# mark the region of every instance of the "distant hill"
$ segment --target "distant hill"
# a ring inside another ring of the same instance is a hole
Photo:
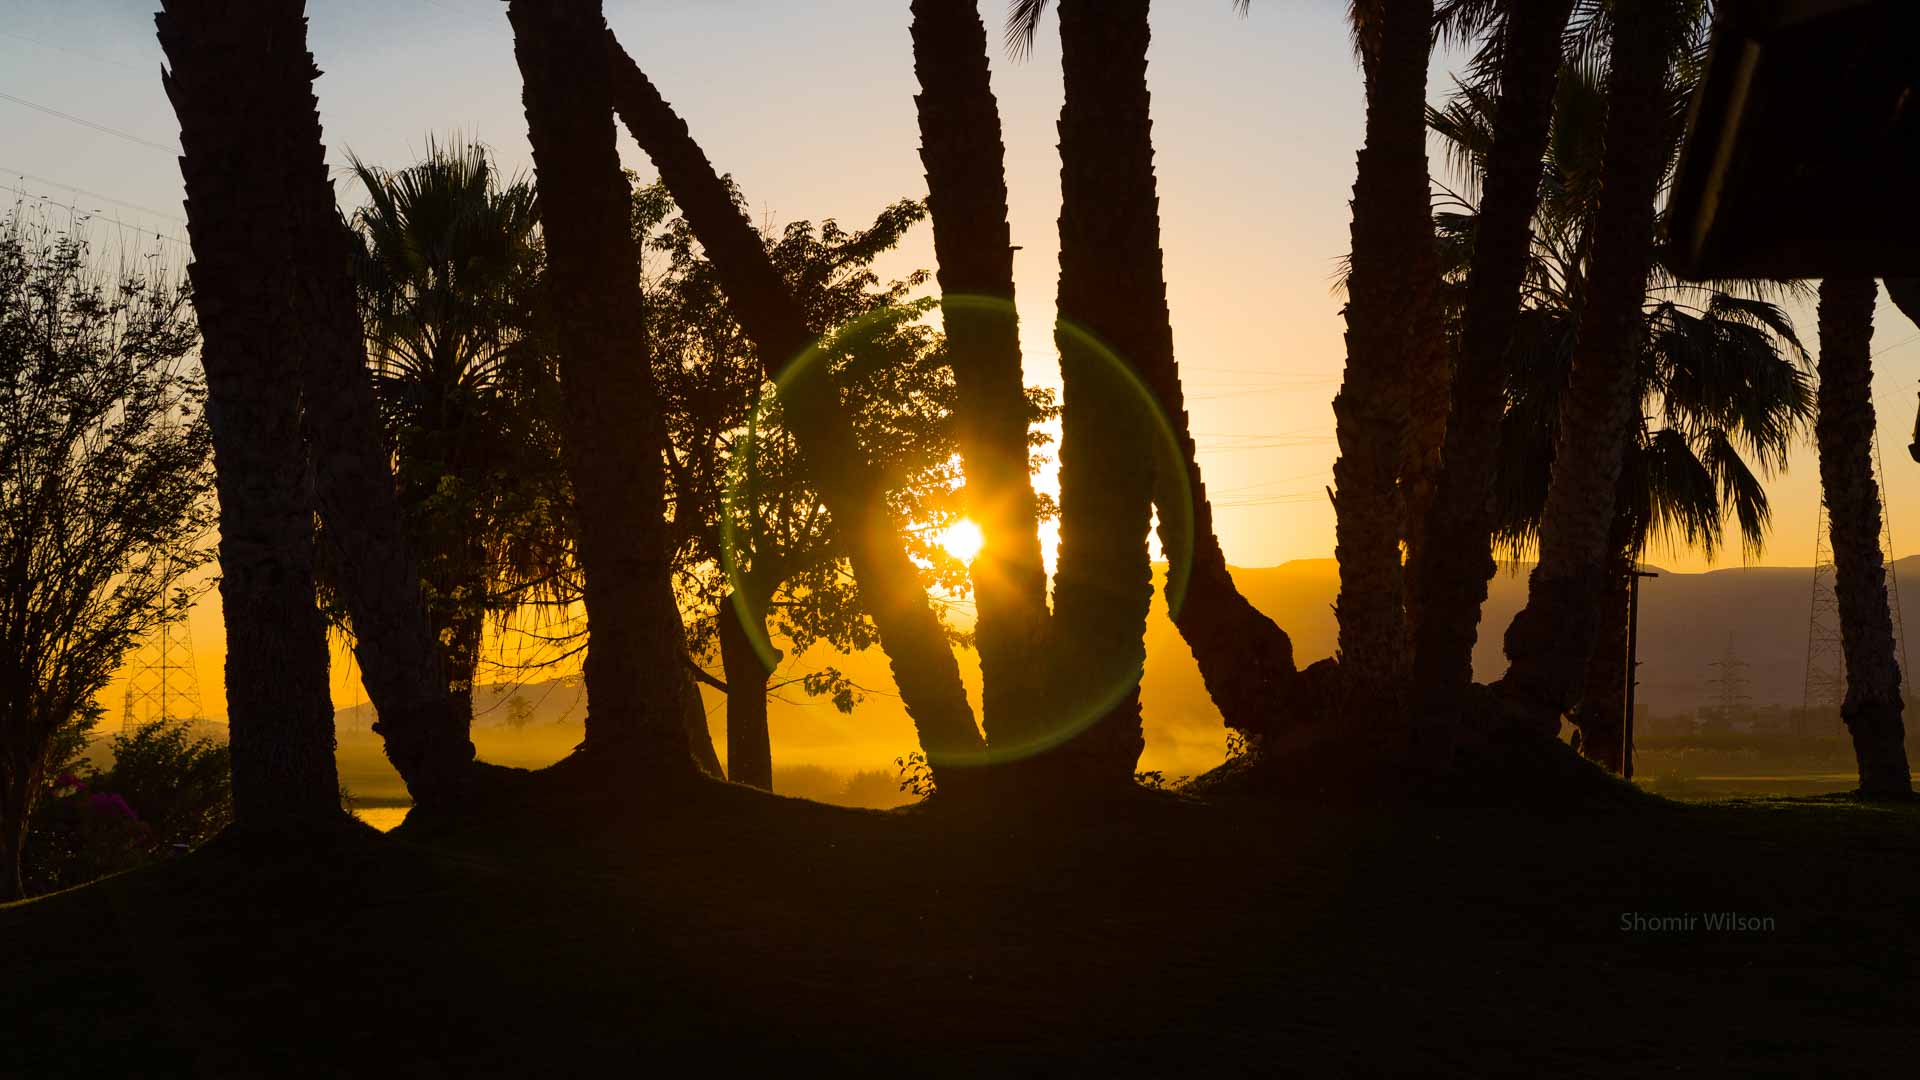
[[[1643,584],[1640,622],[1641,702],[1662,714],[1690,711],[1708,702],[1709,665],[1731,645],[1747,665],[1752,704],[1798,705],[1802,698],[1812,574],[1808,568],[1754,567],[1662,575]],[[897,697],[884,655],[874,650],[847,658],[820,647],[786,662],[783,675],[832,664],[872,692],[850,716],[791,688],[780,693],[769,710],[776,764],[820,767],[849,772],[891,768],[893,759],[918,747],[914,730]],[[1147,719],[1147,748],[1140,767],[1176,775],[1202,772],[1223,757],[1225,733],[1189,651],[1157,601],[1148,628],[1148,659],[1142,693]],[[476,741],[490,759],[532,766],[559,757],[579,741],[585,712],[585,695],[576,679],[515,686],[483,687],[476,696]],[[1332,605],[1338,590],[1337,566],[1327,558],[1232,572],[1244,595],[1291,634],[1300,665],[1333,653],[1337,637]],[[1501,635],[1525,598],[1527,565],[1504,566],[1492,583],[1475,658],[1479,678],[1494,679],[1504,669]],[[364,739],[372,710],[365,704],[338,714],[343,744]],[[724,697],[703,688],[715,743],[725,755]],[[977,657],[962,652],[962,671],[976,704],[979,699]],[[1895,563],[1896,576],[1920,584],[1920,556]]]
[[[1739,567],[1696,573],[1676,573],[1650,566],[1660,577],[1643,582],[1639,620],[1640,701],[1661,713],[1690,711],[1710,702],[1710,665],[1731,647],[1748,665],[1749,693],[1755,705],[1801,705],[1813,583],[1811,568]],[[1270,568],[1232,571],[1245,596],[1290,633],[1300,664],[1333,653],[1337,633],[1331,606],[1338,589],[1337,565],[1330,559],[1293,562]],[[1506,667],[1501,645],[1505,629],[1524,601],[1530,564],[1504,564],[1491,583],[1475,657],[1477,678],[1496,679]],[[1893,563],[1894,578],[1920,587],[1920,555]],[[1158,674],[1173,677],[1170,660]],[[1150,657],[1150,679],[1156,669]]]

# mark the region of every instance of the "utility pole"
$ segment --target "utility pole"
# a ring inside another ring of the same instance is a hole
[[[1625,711],[1622,726],[1622,777],[1630,780],[1633,775],[1633,736],[1637,674],[1637,610],[1641,579],[1659,577],[1658,573],[1641,571],[1636,568],[1630,574],[1629,599],[1628,655],[1626,668]]]

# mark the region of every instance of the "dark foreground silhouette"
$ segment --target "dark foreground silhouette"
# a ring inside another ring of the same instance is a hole
[[[0,1034],[0,1075],[576,1075],[679,1064],[729,1074],[762,1064],[801,1075],[848,1063],[942,1074],[995,1066],[1022,1074],[1320,1071],[1367,1066],[1431,1074],[1620,1074],[1630,1063],[1667,1070],[1830,1072],[1906,1065],[1920,864],[1920,810],[1837,798],[1686,806],[1637,799],[1583,812],[1210,804],[1156,792],[1082,811],[853,811],[706,783],[696,792],[633,792],[617,803],[501,810],[491,821],[411,821],[387,837],[356,825],[294,843],[227,836],[190,857],[0,911],[0,981],[10,1002]],[[1756,921],[1749,929],[1710,928],[1724,914]]]

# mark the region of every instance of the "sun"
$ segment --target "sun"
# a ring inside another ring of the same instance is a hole
[[[984,538],[981,528],[968,518],[961,518],[950,525],[940,533],[939,544],[950,554],[962,563],[971,564],[983,546]]]

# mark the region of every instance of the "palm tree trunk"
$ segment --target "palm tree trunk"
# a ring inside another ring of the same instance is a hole
[[[1113,22],[1080,52],[1086,57],[1077,100],[1086,119],[1072,144],[1062,138],[1063,177],[1072,171],[1083,184],[1078,212],[1090,253],[1087,262],[1110,276],[1105,297],[1089,296],[1088,303],[1105,308],[1110,326],[1098,327],[1076,315],[1139,372],[1173,432],[1179,460],[1155,463],[1154,502],[1160,507],[1159,534],[1169,565],[1166,594],[1180,600],[1171,615],[1199,665],[1205,686],[1229,727],[1251,732],[1266,731],[1287,708],[1295,674],[1292,644],[1286,633],[1245,599],[1233,583],[1218,537],[1197,456],[1176,361],[1165,284],[1146,71],[1150,41],[1149,6],[1142,1],[1111,9],[1102,19]],[[1062,9],[1062,37],[1088,20],[1070,24],[1075,13]],[[1107,187],[1096,177],[1103,168],[1126,180]],[[1087,160],[1085,167],[1068,161],[1069,155]],[[1121,265],[1100,267],[1110,257]]]
[[[299,335],[303,430],[312,456],[316,500],[353,624],[355,654],[376,712],[388,755],[419,804],[452,798],[471,774],[470,694],[450,693],[450,672],[421,587],[418,562],[404,532],[398,494],[385,448],[350,268],[352,237],[343,226],[327,168],[321,127],[311,86],[312,60],[303,53],[298,84],[288,84],[282,167],[299,284],[290,294]]]
[[[1606,577],[1600,599],[1600,624],[1595,648],[1585,671],[1583,687],[1572,718],[1579,731],[1579,750],[1584,757],[1617,774],[1624,772],[1624,718],[1627,662],[1631,584],[1635,565],[1631,536],[1622,536],[1623,529],[1617,520],[1614,540],[1607,559]]]
[[[1672,124],[1668,86],[1670,42],[1648,0],[1621,0],[1615,7],[1607,87],[1608,113],[1600,199],[1595,219],[1590,291],[1574,348],[1570,384],[1564,399],[1548,496],[1541,518],[1539,563],[1530,578],[1527,604],[1509,626],[1504,643],[1510,666],[1500,686],[1530,732],[1551,735],[1577,692],[1597,636],[1617,484],[1629,438],[1637,423],[1639,359],[1644,348],[1644,307],[1656,199]]]
[[[1896,656],[1881,545],[1881,503],[1873,467],[1875,413],[1871,396],[1871,341],[1877,288],[1871,279],[1828,279],[1821,283],[1819,302],[1818,406],[1816,432],[1823,495],[1828,511],[1847,685],[1841,713],[1853,739],[1862,793],[1877,796],[1911,793],[1911,778],[1904,745],[1902,676]]]
[[[334,821],[341,817],[324,623],[316,602],[313,565],[315,503],[302,441],[298,379],[291,377],[293,322],[287,296],[304,285],[290,269],[315,253],[296,251],[290,229],[284,134],[311,101],[312,62],[307,52],[299,0],[164,0],[157,33],[171,67],[162,80],[181,125],[181,165],[194,260],[189,269],[199,321],[220,509],[220,589],[227,640],[226,676],[236,826],[270,828]]]
[[[964,783],[952,767],[976,760],[984,745],[960,679],[958,665],[884,501],[885,484],[858,445],[840,413],[834,386],[818,374],[782,385],[785,417],[848,552],[865,607],[876,626],[902,698],[939,783],[951,790]],[[812,347],[816,336],[753,229],[681,120],[609,32],[603,43],[613,62],[614,108],[656,167],[720,276],[730,303],[771,379]]]
[[[1363,35],[1361,54],[1367,87],[1366,140],[1359,154],[1352,206],[1352,242],[1346,323],[1347,363],[1342,386],[1333,403],[1340,454],[1335,463],[1336,553],[1342,579],[1337,605],[1341,667],[1365,683],[1386,686],[1402,674],[1407,650],[1401,544],[1405,507],[1400,482],[1405,441],[1409,440],[1410,382],[1437,343],[1422,337],[1437,278],[1425,146],[1425,96],[1432,0],[1402,0],[1380,6],[1378,27]]]
[[[970,568],[977,610],[976,635],[983,675],[982,722],[989,745],[1019,745],[1032,739],[1045,695],[1046,665],[1035,662],[1046,647],[1050,616],[1034,494],[1028,467],[1028,415],[1014,298],[1013,263],[1000,117],[990,83],[985,29],[974,0],[913,0],[911,29],[920,94],[916,97],[948,352],[959,396],[956,413],[966,478],[966,507],[985,539]]]
[[[1150,124],[1146,69],[1149,34],[1147,0],[1119,0],[1097,6],[1090,0],[1063,0],[1059,7],[1065,99],[1059,123],[1062,192],[1057,343],[1064,389],[1060,454],[1060,542],[1054,588],[1056,637],[1063,687],[1061,719],[1085,728],[1071,733],[1058,758],[1080,780],[1096,782],[1129,781],[1144,745],[1137,692],[1145,655],[1144,632],[1153,586],[1148,550],[1156,465],[1150,404],[1132,382],[1131,371],[1145,370],[1148,356],[1172,354],[1160,261],[1150,141],[1140,136]],[[1113,351],[1109,357],[1088,338]]]
[[[630,195],[617,154],[604,20],[599,0],[514,0],[509,5],[549,258],[544,297],[557,332],[568,466],[578,510],[578,550],[591,636],[584,670],[590,705],[584,750],[674,774],[692,771],[684,696],[693,692],[685,664],[684,635],[672,594],[664,505],[664,431],[648,364],[637,248],[629,227]]]
[[[1443,468],[1419,551],[1408,563],[1413,604],[1414,673],[1420,692],[1434,702],[1453,698],[1473,682],[1472,655],[1488,584],[1496,570],[1491,543],[1493,492],[1508,353],[1513,337],[1532,236],[1531,223],[1538,206],[1541,169],[1552,117],[1554,86],[1563,56],[1561,38],[1573,0],[1531,0],[1509,5],[1493,138],[1486,164],[1469,273],[1463,331],[1452,384],[1451,411],[1442,452]]]
[[[728,763],[728,778],[734,782],[772,791],[772,771],[768,717],[768,681],[771,674],[735,613],[731,596],[721,604],[718,633],[726,691]],[[763,611],[764,603],[748,610]]]

